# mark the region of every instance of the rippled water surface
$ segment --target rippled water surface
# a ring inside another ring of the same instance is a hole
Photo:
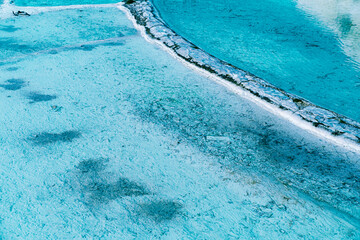
[[[170,27],[178,33],[205,50],[221,59],[233,64],[266,80],[278,87],[307,99],[316,104],[360,121],[360,73],[359,69],[360,39],[359,23],[360,5],[357,1],[319,1],[263,0],[259,1],[229,0],[222,1],[210,0],[198,0],[194,1],[180,0],[153,0],[162,17]]]

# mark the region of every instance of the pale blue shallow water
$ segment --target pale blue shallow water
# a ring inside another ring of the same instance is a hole
[[[307,99],[315,104],[342,114],[360,122],[360,70],[359,66],[360,42],[358,20],[360,5],[347,6],[348,2],[344,1],[336,1],[339,6],[334,6],[330,3],[322,8],[328,8],[331,21],[325,22],[321,21],[319,17],[303,10],[299,3],[307,1],[275,0],[249,1],[245,0],[228,0],[224,1],[208,0],[187,1],[183,0],[152,0],[166,23],[180,35],[211,54],[257,76],[262,78],[278,87]],[[313,1],[318,3],[320,10],[325,1]],[[342,3],[348,12],[341,12]],[[354,49],[348,49],[346,45],[352,45]]]
[[[45,13],[41,13],[33,18],[8,19],[3,21],[0,25],[0,63],[19,58],[38,52],[55,48],[77,45],[80,49],[83,42],[95,41],[105,39],[113,38],[113,39],[125,37],[135,34],[137,30],[121,25],[121,19],[114,18],[114,14],[93,14],[100,11],[90,9],[86,11],[75,11],[74,14],[64,18],[60,13],[55,12],[51,17],[47,17]],[[35,17],[38,23],[30,28],[28,27],[33,24]],[[64,22],[59,26],[59,17]],[[21,26],[16,25],[20,20]]]
[[[54,0],[50,1],[46,0],[14,0],[14,3],[18,6],[53,6],[72,5],[92,4],[102,4],[117,3],[121,1],[117,0]]]
[[[119,239],[238,239],[360,239],[360,155],[318,138],[289,123],[184,66],[159,48],[145,41],[122,12],[115,8],[90,8],[50,12],[0,20],[2,42],[8,44],[1,49],[0,80],[0,237],[6,239],[78,239],[82,238]]]

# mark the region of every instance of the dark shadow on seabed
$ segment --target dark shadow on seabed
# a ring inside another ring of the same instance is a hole
[[[236,110],[232,111],[228,109],[239,104],[224,103],[220,99],[210,102],[206,99],[202,99],[190,94],[173,90],[168,94],[156,91],[136,98],[138,102],[133,102],[135,109],[134,113],[143,119],[163,126],[166,131],[171,131],[178,135],[180,139],[184,139],[191,143],[205,153],[216,157],[226,167],[235,171],[258,171],[267,176],[273,177],[285,185],[303,193],[310,199],[333,210],[337,214],[341,214],[355,225],[360,226],[360,176],[359,162],[351,160],[358,154],[344,152],[341,148],[325,142],[311,139],[312,135],[302,132],[294,127],[294,132],[279,131],[278,126],[274,125],[271,119],[256,119],[256,115],[252,116],[251,109],[246,116]]]

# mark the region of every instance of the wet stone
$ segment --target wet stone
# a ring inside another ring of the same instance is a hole
[[[62,108],[63,107],[59,106],[54,105],[50,107],[52,108],[51,109],[56,112],[61,112]]]
[[[0,87],[6,90],[13,91],[19,90],[20,89],[26,85],[25,81],[24,81],[20,79],[10,79],[6,81],[5,80],[5,84],[0,84]]]
[[[124,0],[125,4],[130,4],[135,3],[135,0]]]
[[[81,135],[82,134],[78,131],[65,131],[61,133],[51,133],[45,132],[38,134],[31,138],[29,140],[33,142],[34,144],[39,145],[45,145],[52,144],[58,142],[71,142],[75,139],[80,137]]]

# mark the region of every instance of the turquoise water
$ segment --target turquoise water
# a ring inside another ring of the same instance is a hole
[[[347,6],[348,2],[344,1],[336,1],[339,6],[325,5],[329,12],[330,17],[326,18],[326,13],[317,15],[310,11],[305,11],[306,8],[294,1],[286,0],[271,0],[251,1],[233,0],[219,1],[199,0],[195,1],[177,0],[153,0],[162,17],[169,26],[179,34],[213,55],[262,78],[278,87],[307,99],[316,104],[344,115],[358,121],[360,120],[360,91],[359,44],[360,40],[358,19],[360,6]],[[321,12],[321,7],[326,3],[319,1],[309,1],[315,6],[311,6]],[[341,13],[342,8],[347,9]]]
[[[1,49],[0,79],[0,237],[4,239],[78,239],[82,238],[109,239],[302,239],[360,239],[360,155],[332,144],[306,132],[207,78],[187,68],[157,46],[146,42],[123,13],[115,7],[64,10],[34,14],[30,17],[0,19],[2,41],[7,45]]]
[[[74,45],[78,45],[77,47],[81,49],[81,44],[87,42],[105,39],[118,39],[136,34],[136,30],[122,25],[121,19],[114,18],[114,14],[106,14],[106,11],[96,9],[90,9],[86,11],[79,10],[68,16],[64,16],[60,13],[56,12],[52,13],[51,18],[47,17],[45,13],[41,13],[32,18],[10,19],[4,19],[0,25],[0,62],[6,62],[12,59],[16,60],[27,55],[61,47],[75,47]],[[98,12],[103,11],[103,14],[93,14]],[[59,20],[63,21],[63,24],[59,25]],[[36,25],[34,25],[34,18],[36,18]],[[21,26],[17,26],[19,21],[21,22]]]
[[[14,3],[18,6],[53,6],[72,5],[91,4],[102,4],[117,3],[121,1],[117,0],[54,0],[50,1],[46,0],[14,0]]]
[[[47,14],[41,13],[31,18],[11,19],[6,19],[1,22],[0,27],[0,63],[18,59],[25,56],[61,47],[68,47],[72,48],[77,47],[81,49],[81,44],[87,42],[105,39],[119,39],[136,34],[136,30],[122,25],[122,19],[114,18],[114,14],[106,14],[107,11],[99,10],[105,12],[102,14],[94,14],[100,11],[97,9],[90,9],[86,11],[79,10],[68,16],[62,14],[57,12],[52,13],[51,17],[47,17]],[[60,20],[64,22],[60,26],[59,23]],[[21,26],[18,26],[17,22],[21,22]],[[34,25],[34,18],[36,18],[36,24]]]

